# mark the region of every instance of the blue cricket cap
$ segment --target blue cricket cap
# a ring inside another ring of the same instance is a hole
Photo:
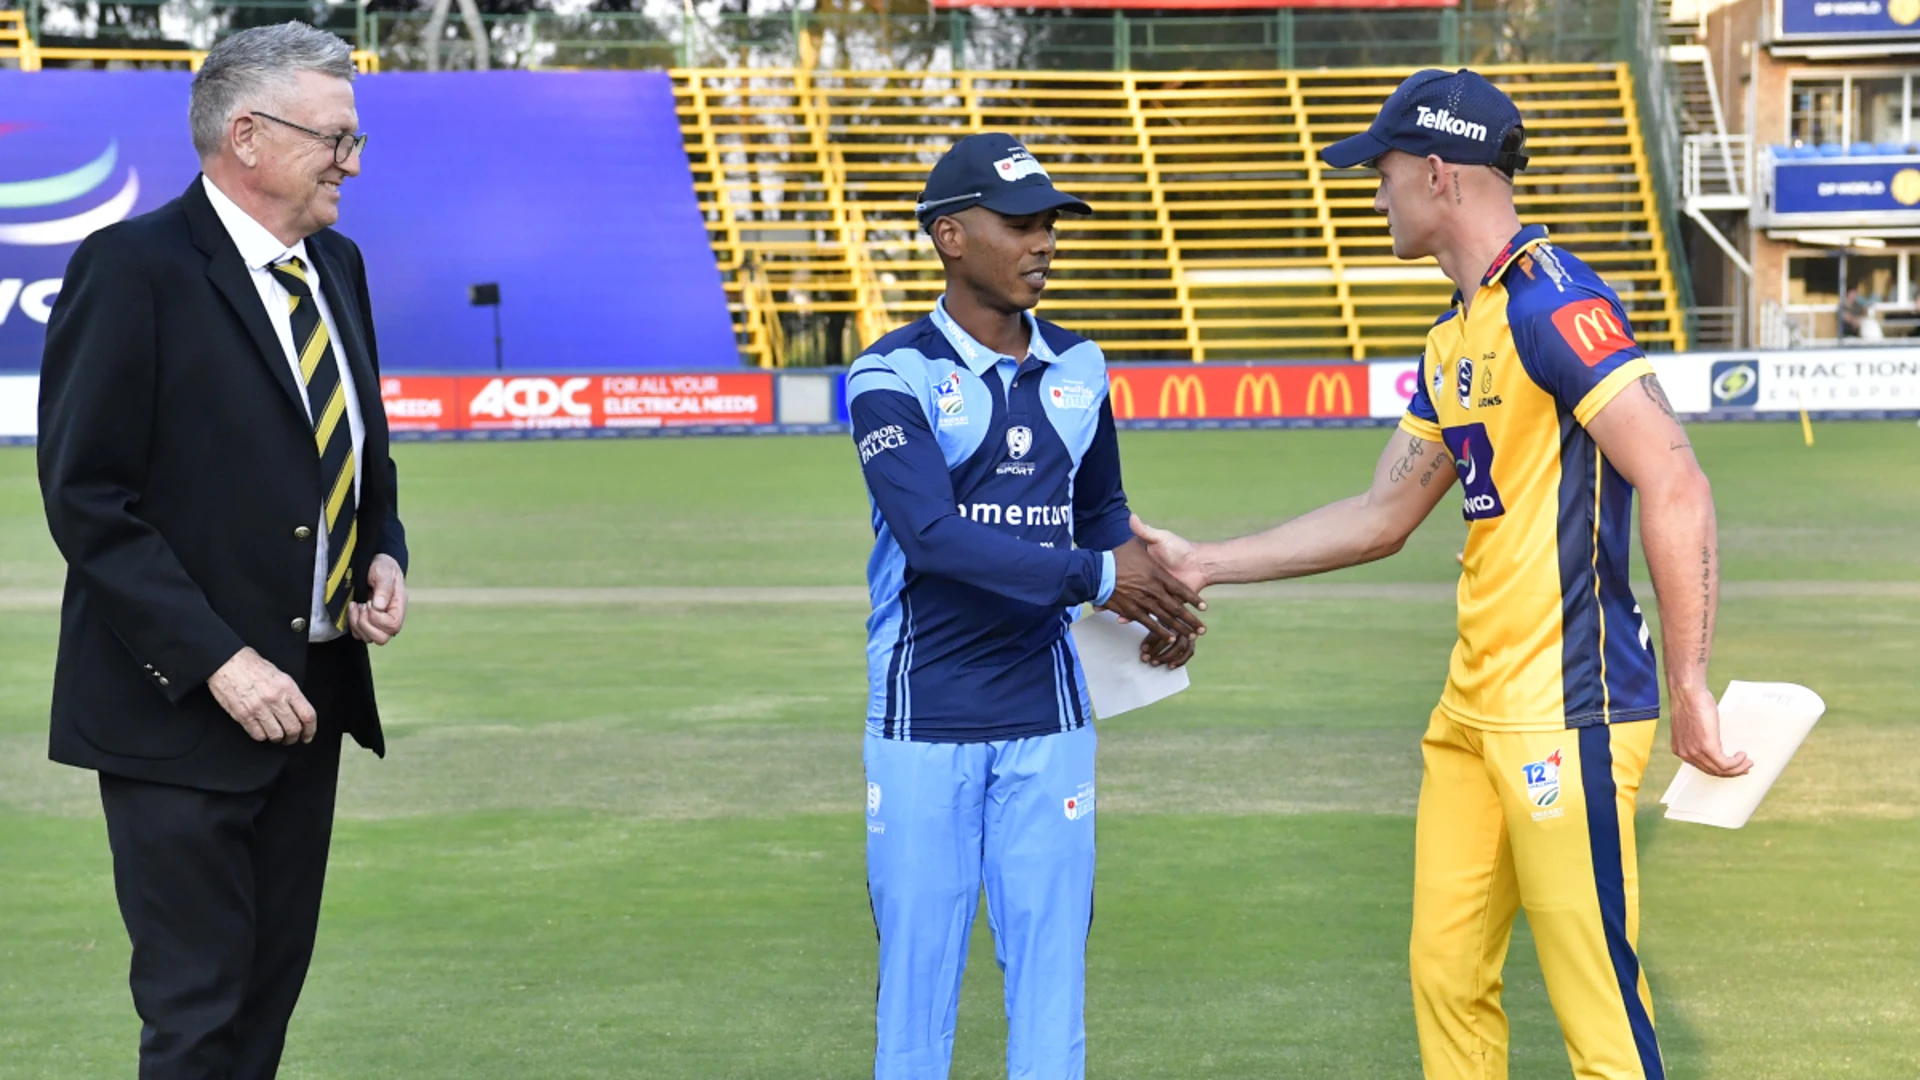
[[[953,145],[934,166],[914,209],[922,229],[929,229],[935,219],[979,205],[1009,216],[1020,216],[1058,209],[1091,216],[1092,210],[1086,203],[1055,188],[1048,173],[1020,142],[1006,133],[992,132],[969,135]]]
[[[1389,97],[1367,130],[1323,148],[1318,157],[1333,168],[1351,168],[1373,162],[1389,150],[1398,150],[1421,157],[1432,155],[1452,164],[1494,166],[1510,176],[1527,165],[1521,116],[1512,99],[1478,73],[1464,68],[1454,72],[1427,68],[1407,78]]]

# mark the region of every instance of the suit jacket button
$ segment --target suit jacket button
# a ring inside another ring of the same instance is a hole
[[[296,540],[304,541],[309,539],[312,535],[312,529],[308,526],[302,525],[294,528],[293,535]]]
[[[159,676],[157,680],[159,685],[163,688],[169,686],[169,680],[163,676]]]
[[[309,624],[307,618],[296,618],[291,621],[290,627],[293,632],[302,633],[308,630]]]

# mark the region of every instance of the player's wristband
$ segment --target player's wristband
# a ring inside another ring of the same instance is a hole
[[[1113,551],[1101,552],[1101,568],[1100,588],[1094,600],[1095,605],[1104,605],[1110,599],[1116,584],[1116,561]]]

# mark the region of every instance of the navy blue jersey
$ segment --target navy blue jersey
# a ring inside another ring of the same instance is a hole
[[[1019,738],[1083,728],[1092,716],[1084,678],[1067,629],[1079,604],[1106,601],[1114,585],[1113,549],[1131,538],[1103,354],[1093,342],[1029,315],[1032,337],[1025,359],[997,355],[948,317],[942,300],[933,314],[880,339],[855,362],[848,380],[849,412],[871,504],[876,541],[869,565],[869,731],[886,738],[938,742],[969,742]]]

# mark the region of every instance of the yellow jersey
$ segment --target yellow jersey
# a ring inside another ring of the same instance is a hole
[[[1628,583],[1633,489],[1601,453],[1584,426],[1619,393],[1654,370],[1636,344],[1618,297],[1590,268],[1548,243],[1546,229],[1532,225],[1513,238],[1488,270],[1466,315],[1459,302],[1429,330],[1416,391],[1401,426],[1407,433],[1448,446],[1461,484],[1468,532],[1458,590],[1458,636],[1439,710],[1463,725],[1490,730],[1545,731],[1655,718],[1660,710],[1655,658],[1646,624]]]

